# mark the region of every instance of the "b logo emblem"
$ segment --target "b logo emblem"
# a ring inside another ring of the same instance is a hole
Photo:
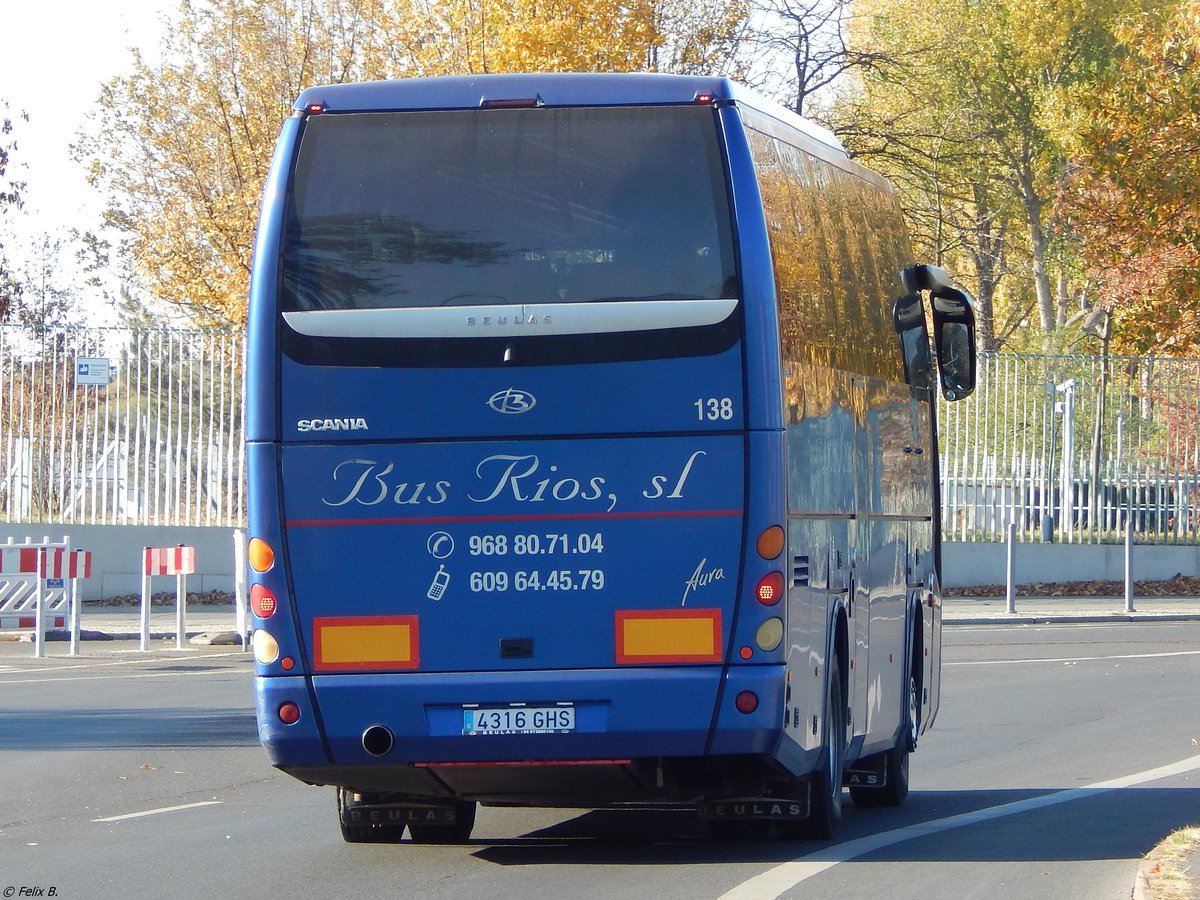
[[[495,411],[505,414],[518,414],[527,412],[533,409],[536,404],[536,398],[528,392],[513,388],[494,393],[488,400],[488,405]]]

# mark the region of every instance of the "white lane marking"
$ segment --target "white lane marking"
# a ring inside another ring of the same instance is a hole
[[[16,680],[0,680],[0,685],[18,685],[107,680],[119,679],[124,680],[170,677],[174,676],[183,677],[197,677],[209,675],[224,674],[244,675],[248,674],[248,670],[242,670],[221,668],[201,671],[170,672],[131,674],[94,675],[90,676],[47,678],[23,678]]]
[[[70,674],[78,670],[157,663],[162,664],[184,661],[188,663],[211,659],[228,659],[232,662],[243,660],[248,661],[250,657],[229,653],[217,653],[183,657],[150,657],[142,659],[131,658],[113,661],[69,664],[53,669],[43,667],[28,669],[18,666],[0,666],[4,676],[13,680],[0,681],[4,685],[47,683],[61,681],[98,680],[109,678],[126,678],[159,677],[163,675],[180,674],[192,675],[223,671],[242,671],[238,669],[217,669],[200,672],[191,671],[144,674],[119,674],[78,678]],[[40,677],[19,677],[15,676],[44,676]]]
[[[1178,651],[1143,654],[1132,654],[1051,658],[1042,658],[943,662],[944,667],[961,666],[1016,665],[1039,663],[1057,663],[1097,661],[1146,659],[1154,659],[1187,656],[1200,656],[1200,650],[1196,651]]]
[[[215,805],[220,805],[224,802],[214,800],[154,809],[150,810],[115,816],[93,819],[93,823],[108,823],[191,809]]]
[[[738,885],[722,896],[719,900],[759,900],[778,897],[802,882],[817,875],[838,864],[896,844],[965,826],[985,822],[1134,786],[1200,769],[1200,754],[1175,763],[1079,788],[1065,790],[1032,798],[925,822],[831,846],[779,865]]]
[[[131,654],[142,654],[148,652],[135,650],[127,651],[120,650],[116,653],[130,653],[130,656],[120,659],[105,661],[87,661],[69,657],[48,657],[44,662],[60,662],[61,667],[47,671],[68,671],[79,669],[104,668],[126,665],[137,665],[147,663],[164,663],[180,661],[189,662],[202,659],[231,658],[240,658],[236,651],[195,655],[163,657],[159,656],[136,656]],[[20,666],[6,664],[5,669],[20,669]],[[46,671],[41,669],[27,671]],[[172,653],[175,648],[169,648]]]

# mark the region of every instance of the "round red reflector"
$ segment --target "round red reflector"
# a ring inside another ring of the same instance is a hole
[[[287,725],[293,724],[299,720],[301,714],[299,708],[295,703],[289,702],[285,702],[278,708],[278,714],[280,721]]]
[[[250,599],[252,611],[258,618],[268,618],[276,611],[277,605],[276,599],[272,593],[261,584],[256,584],[251,587]]]
[[[290,657],[284,657],[280,662],[281,668],[287,671],[291,671],[295,665],[294,659]]]
[[[747,660],[751,659],[753,655],[753,649],[748,646],[743,646],[740,650],[740,655],[742,659]]]
[[[742,691],[737,696],[735,700],[735,705],[738,710],[744,714],[748,714],[753,712],[757,709],[759,702],[757,695],[750,691]]]
[[[756,588],[756,596],[759,602],[765,605],[772,606],[776,604],[782,599],[784,590],[784,581],[782,572],[775,571],[768,574],[761,579]]]

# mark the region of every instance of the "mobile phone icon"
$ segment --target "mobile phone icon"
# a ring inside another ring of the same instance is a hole
[[[428,598],[436,601],[441,599],[450,581],[450,575],[445,569],[444,565],[439,565],[438,571],[434,576],[427,594]]]

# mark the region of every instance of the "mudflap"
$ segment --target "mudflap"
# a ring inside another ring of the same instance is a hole
[[[845,769],[843,775],[843,786],[854,788],[862,788],[873,789],[882,788],[887,785],[886,753],[879,753],[858,760],[853,766]]]
[[[357,799],[341,808],[341,823],[348,826],[369,825],[389,825],[396,826],[423,825],[452,826],[457,824],[457,809],[453,803],[422,802],[409,800],[382,800],[368,796],[356,795]]]
[[[736,798],[708,801],[698,804],[697,811],[700,819],[707,821],[802,821],[808,819],[810,812],[810,792],[806,783],[799,797],[782,798],[778,797],[750,798]]]

